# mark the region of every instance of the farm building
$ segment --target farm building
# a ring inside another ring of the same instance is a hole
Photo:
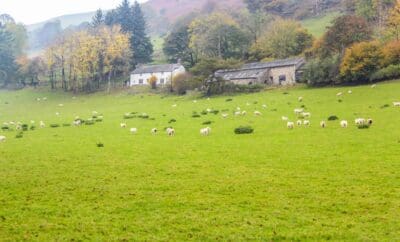
[[[305,60],[302,58],[294,58],[290,59],[279,60],[268,62],[261,62],[244,64],[241,68],[235,69],[231,69],[219,70],[215,72],[215,77],[220,78],[226,81],[229,81],[235,84],[246,85],[257,84],[280,85],[291,85],[295,84],[298,80],[301,74],[301,67],[305,64]]]
[[[140,65],[131,73],[130,80],[130,86],[139,85],[148,85],[148,79],[153,76],[157,76],[157,85],[163,85],[169,83],[175,75],[187,72],[186,71],[183,65],[179,64],[165,64],[161,65]]]

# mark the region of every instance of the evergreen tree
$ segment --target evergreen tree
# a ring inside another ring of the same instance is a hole
[[[3,86],[6,86],[14,76],[16,73],[17,67],[15,62],[15,58],[13,54],[13,38],[12,34],[7,31],[4,26],[3,24],[0,28],[0,80],[3,79]]]
[[[121,4],[117,7],[116,12],[116,16],[115,16],[117,24],[119,24],[121,27],[122,31],[126,33],[128,32],[133,33],[133,16],[130,5],[129,0],[123,0]]]
[[[103,13],[101,9],[98,9],[96,12],[95,16],[92,19],[91,26],[95,28],[102,25],[103,23],[104,25],[104,17]]]
[[[134,54],[133,61],[132,65],[136,65],[140,63],[147,63],[152,61],[153,47],[150,39],[147,35],[146,30],[146,24],[145,17],[139,4],[136,0],[131,10],[132,14],[132,26],[131,47]]]
[[[107,12],[106,16],[105,17],[104,21],[106,25],[111,26],[117,24],[118,20],[117,19],[117,14],[116,10],[113,9],[113,10]]]

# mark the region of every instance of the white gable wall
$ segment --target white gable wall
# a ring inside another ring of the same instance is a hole
[[[170,83],[173,77],[178,74],[185,73],[185,68],[182,66],[177,69],[176,69],[172,72],[163,72],[149,73],[135,74],[131,74],[130,81],[130,86],[141,85],[149,85],[148,80],[153,75],[157,77],[157,85],[164,85]]]

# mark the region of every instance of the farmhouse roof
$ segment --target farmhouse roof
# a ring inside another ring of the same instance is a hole
[[[183,65],[177,64],[164,64],[160,65],[140,65],[130,74],[144,74],[149,73],[166,72],[171,72],[181,67]]]
[[[296,66],[297,69],[302,66],[306,61],[302,58],[293,58],[289,59],[276,60],[269,62],[258,62],[245,64],[241,67],[236,69],[229,69],[219,70],[215,72],[215,76],[222,78],[226,80],[241,79],[257,79],[268,71],[272,68],[276,68],[290,66]]]

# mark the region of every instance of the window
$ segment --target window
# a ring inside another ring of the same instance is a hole
[[[286,81],[286,75],[280,75],[279,77],[279,81],[280,83]]]
[[[160,84],[164,84],[165,82],[164,78],[161,78],[160,80]]]
[[[143,84],[143,79],[139,79],[139,84]]]

